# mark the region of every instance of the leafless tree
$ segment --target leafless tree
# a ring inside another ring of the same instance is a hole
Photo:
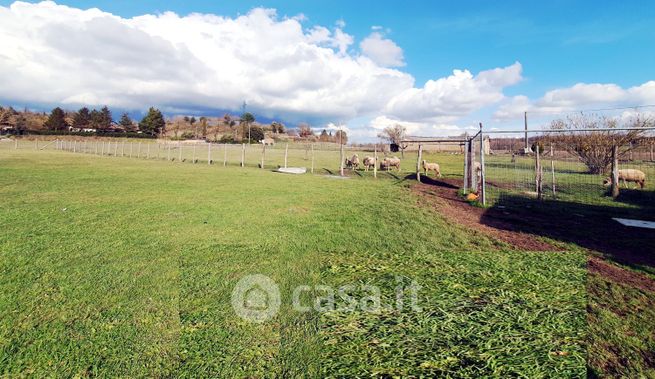
[[[556,120],[551,123],[551,129],[566,132],[562,133],[554,133],[545,140],[557,144],[576,157],[587,166],[589,174],[601,174],[607,172],[612,162],[612,150],[615,145],[619,147],[619,158],[620,158],[639,146],[645,137],[644,131],[637,128],[653,127],[653,121],[638,114],[623,120],[604,116],[579,114]],[[610,130],[619,128],[630,128],[630,130]]]

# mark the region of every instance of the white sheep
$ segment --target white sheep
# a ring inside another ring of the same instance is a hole
[[[351,159],[351,166],[353,169],[357,169],[360,163],[360,161],[358,155],[359,154],[354,154]]]
[[[425,160],[422,160],[422,166],[424,170],[425,175],[428,176],[428,172],[430,171],[434,171],[437,177],[441,177],[440,168],[439,164],[435,163],[429,163]]]
[[[368,169],[374,167],[376,163],[376,157],[366,156],[363,161],[363,164],[365,168],[365,172],[366,171],[370,170]]]
[[[645,173],[639,170],[635,169],[619,169],[618,172],[618,176],[619,184],[623,179],[624,187],[628,188],[627,182],[633,182],[639,185],[642,190],[645,185],[646,177]],[[605,186],[609,186],[613,180],[609,177],[604,179],[603,183]]]
[[[387,157],[383,159],[380,163],[380,170],[387,170],[387,171],[392,167],[396,167],[400,173],[400,159],[394,156],[395,157]]]

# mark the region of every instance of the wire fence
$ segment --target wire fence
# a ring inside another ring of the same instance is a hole
[[[527,139],[528,151],[523,131],[511,131],[500,134],[491,133],[456,139],[444,139],[437,142],[419,141],[402,152],[390,152],[387,146],[353,147],[324,143],[281,143],[271,146],[240,144],[222,144],[202,142],[135,140],[96,138],[65,138],[49,139],[45,137],[6,139],[0,145],[0,149],[54,151],[110,157],[166,161],[177,164],[208,164],[219,167],[238,167],[261,168],[271,170],[280,167],[305,167],[308,173],[338,175],[342,166],[346,176],[365,178],[379,177],[400,180],[422,179],[429,175],[433,180],[457,187],[464,192],[484,193],[484,203],[491,206],[503,197],[511,196],[518,200],[533,201],[538,198],[601,204],[608,201],[612,180],[612,164],[605,159],[603,164],[585,162],[571,147],[571,141],[561,137],[576,135],[569,131],[529,131]],[[655,135],[650,131],[639,139],[622,141],[618,149],[616,168],[621,196],[633,205],[655,204]],[[383,167],[384,158],[398,157],[398,165]],[[425,170],[424,159],[427,164],[437,163],[440,171]],[[367,158],[377,157],[376,164],[365,167],[364,163]],[[627,170],[643,174],[643,181],[629,175]],[[347,163],[356,155],[358,163],[350,168]],[[606,155],[611,146],[604,146],[597,150]]]
[[[588,133],[571,131],[528,132],[527,144],[523,132],[490,138],[490,153],[485,159],[486,198],[491,205],[501,197],[511,194],[517,198],[533,199],[537,198],[592,203],[605,203],[611,193],[613,180],[612,173],[614,166],[618,177],[619,191],[624,198],[630,197],[633,204],[653,204],[655,188],[655,139],[646,135],[631,139],[628,135],[631,131],[621,134],[616,132],[606,133],[602,131]],[[612,151],[616,145],[616,152]]]

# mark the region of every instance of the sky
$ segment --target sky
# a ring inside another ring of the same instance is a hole
[[[318,129],[344,126],[356,142],[372,141],[383,127],[401,123],[414,135],[454,135],[474,130],[481,121],[486,129],[515,129],[523,126],[523,112],[527,112],[532,127],[575,110],[655,105],[655,8],[648,1],[579,1],[517,2],[461,1],[257,1],[94,1],[18,2],[0,0],[0,104],[43,110],[58,106],[73,110],[83,106],[105,106],[138,114],[155,105],[167,114],[220,115],[226,112],[238,113],[243,101],[259,120],[279,120],[292,127],[303,121]]]

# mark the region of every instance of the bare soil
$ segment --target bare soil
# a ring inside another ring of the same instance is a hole
[[[554,241],[572,242],[593,252],[590,256],[588,265],[589,271],[617,283],[655,293],[655,281],[648,275],[619,267],[599,257],[597,251],[605,257],[623,264],[655,267],[655,232],[649,230],[626,227],[617,223],[609,217],[596,217],[573,212],[567,217],[558,217],[551,219],[529,208],[495,206],[491,208],[482,208],[471,205],[457,194],[461,184],[461,179],[438,179],[422,178],[423,183],[417,183],[412,186],[412,191],[418,195],[421,205],[431,207],[449,219],[454,221],[465,227],[478,231],[490,237],[507,243],[521,250],[534,251],[561,251],[562,248],[541,238],[545,237]]]

